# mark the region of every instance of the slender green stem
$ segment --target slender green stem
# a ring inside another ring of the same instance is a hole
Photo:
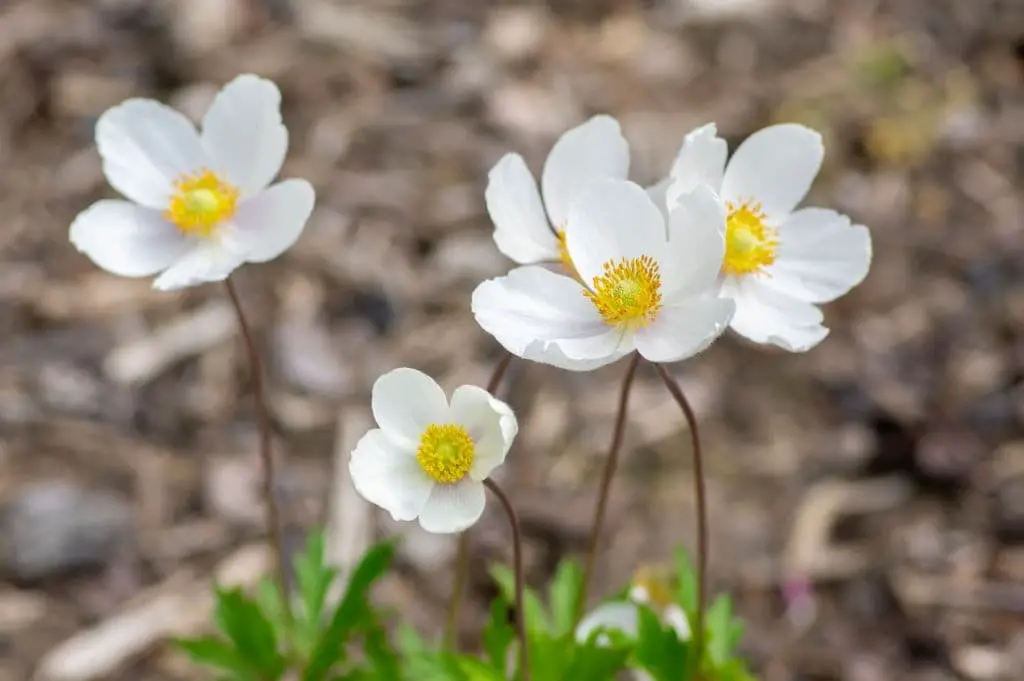
[[[268,538],[276,564],[276,574],[286,615],[290,620],[291,614],[289,592],[288,563],[282,535],[280,518],[275,491],[275,469],[272,451],[272,441],[271,422],[264,389],[262,362],[249,325],[233,282],[229,277],[225,282],[225,287],[235,312],[248,357],[250,369],[253,398],[259,434],[259,454],[263,468],[262,489],[265,505],[265,521],[267,526]]]
[[[487,478],[482,484],[497,497],[507,516],[510,524],[513,537],[513,554],[515,585],[515,600],[517,628],[520,640],[520,678],[524,681],[530,681],[530,662],[529,658],[526,614],[524,606],[525,578],[524,573],[522,539],[518,518],[512,505],[507,496],[493,480]]]
[[[581,590],[576,613],[576,621],[579,622],[582,618],[586,608],[588,590],[593,574],[599,549],[600,537],[604,520],[612,480],[616,472],[627,420],[628,401],[640,358],[639,354],[633,353],[626,371],[620,394],[610,448],[601,477],[599,493],[591,528],[588,551],[584,566]]]
[[[703,458],[696,415],[677,382],[661,364],[655,364],[655,368],[672,396],[682,410],[688,424],[692,441],[698,529],[698,599],[694,637],[695,655],[695,672],[699,672],[703,654],[703,646],[705,627],[704,623],[706,606],[707,568],[709,550],[708,519]]]
[[[455,650],[457,646],[458,622],[462,596],[469,573],[469,534],[467,530],[459,534],[455,559],[452,589],[447,609],[444,634],[444,647],[448,650]],[[494,395],[500,383],[511,363],[513,356],[509,353],[505,352],[492,373],[486,387],[488,392]]]

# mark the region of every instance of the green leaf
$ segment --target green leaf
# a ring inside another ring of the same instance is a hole
[[[524,605],[527,628],[533,630],[550,631],[551,627],[545,610],[539,598],[534,591],[527,587],[524,591]],[[495,580],[503,597],[511,604],[515,604],[515,579],[513,571],[502,565],[494,565],[491,569],[492,576]]]
[[[587,644],[576,647],[570,664],[563,678],[569,681],[611,681],[617,678],[618,674],[626,668],[626,664],[631,652],[631,645],[620,642],[599,646],[593,638]]]
[[[457,666],[467,680],[468,681],[506,681],[504,673],[489,666],[481,660],[474,658],[460,655],[457,659]]]
[[[296,580],[302,599],[305,620],[312,631],[318,631],[325,599],[331,584],[337,573],[324,563],[325,549],[323,533],[315,532],[309,535],[306,548],[295,560]]]
[[[245,681],[259,681],[259,671],[228,642],[212,636],[176,639],[172,642],[180,648],[197,663],[218,670],[232,673],[236,677]]]
[[[307,666],[302,677],[303,681],[322,681],[334,665],[343,659],[345,643],[355,629],[369,616],[368,592],[373,583],[383,575],[390,565],[394,554],[394,545],[386,541],[371,548],[353,571],[344,596],[335,610],[328,625],[314,648]]]
[[[581,595],[582,585],[582,572],[579,566],[569,559],[565,559],[559,565],[549,589],[549,604],[553,622],[553,633],[557,636],[568,634],[574,630],[576,622],[576,612]]]
[[[482,631],[482,643],[488,659],[494,669],[504,671],[507,665],[508,651],[516,636],[514,628],[509,620],[508,602],[500,596],[492,601],[490,611],[490,616]]]
[[[689,643],[680,640],[674,628],[663,624],[656,614],[648,606],[638,606],[638,635],[635,653],[637,662],[657,681],[682,681],[688,668],[687,664],[690,653]]]
[[[720,595],[709,608],[705,616],[706,629],[708,634],[706,647],[706,651],[713,664],[717,666],[725,663],[730,657],[732,652],[742,633],[742,624],[733,622],[731,600],[727,595]]]
[[[370,662],[376,675],[383,679],[396,680],[400,678],[400,669],[399,658],[389,643],[386,631],[383,626],[375,626],[366,633],[363,649],[367,658]]]
[[[698,589],[699,585],[696,572],[684,549],[677,549],[675,553],[675,559],[678,581],[678,590],[677,595],[679,603],[687,615],[690,622],[692,623],[698,607]]]
[[[258,670],[263,678],[275,680],[281,677],[286,669],[286,662],[278,649],[274,628],[255,601],[246,596],[240,588],[224,589],[217,587],[215,591],[216,603],[214,616],[218,626],[233,643],[239,654]]]
[[[530,667],[532,681],[563,681],[565,677],[565,671],[571,661],[573,644],[572,640],[565,637],[555,637],[543,630],[534,630],[529,633],[529,643]],[[522,670],[519,665],[519,656],[516,655],[516,666],[517,674],[512,678],[519,679],[523,678]]]

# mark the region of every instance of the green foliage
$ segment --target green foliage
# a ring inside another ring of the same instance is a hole
[[[178,645],[198,663],[216,672],[220,681],[282,681],[286,676],[304,681],[521,681],[520,644],[515,621],[515,580],[512,571],[502,565],[491,568],[499,593],[491,605],[489,617],[481,631],[479,653],[446,651],[371,603],[370,590],[391,565],[395,548],[388,542],[371,547],[349,576],[344,590],[337,588],[339,576],[326,562],[323,537],[312,535],[304,551],[295,560],[295,586],[289,609],[274,581],[263,580],[252,595],[236,588],[215,589],[215,634],[177,641]],[[681,637],[660,611],[646,605],[636,605],[636,631],[600,627],[582,641],[577,634],[576,614],[582,595],[582,573],[576,562],[563,561],[543,593],[527,588],[524,593],[531,681],[615,681],[625,669],[643,670],[655,681],[695,681],[693,641]],[[751,681],[755,679],[735,651],[744,630],[727,595],[715,597],[705,616],[705,647],[700,664],[700,681]],[[693,629],[697,621],[697,575],[685,552],[675,555],[674,599]],[[625,603],[627,586],[615,598]]]

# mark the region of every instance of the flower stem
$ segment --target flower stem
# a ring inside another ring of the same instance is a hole
[[[706,595],[706,578],[709,548],[707,506],[702,452],[696,415],[679,385],[661,364],[654,364],[655,368],[672,396],[683,412],[690,430],[693,453],[698,531],[698,591],[697,596],[698,600],[694,636],[694,643],[696,654],[694,658],[695,672],[699,672],[703,654],[704,626]]]
[[[252,336],[251,328],[243,311],[240,300],[232,280],[228,277],[225,281],[225,286],[235,312],[247,352],[250,368],[253,397],[259,433],[259,454],[263,468],[262,491],[265,503],[266,522],[269,542],[276,561],[276,572],[285,614],[291,620],[291,609],[289,604],[288,573],[288,564],[281,532],[280,518],[274,488],[275,475],[274,464],[271,448],[271,424],[265,396],[261,360]]]
[[[461,600],[469,570],[469,539],[468,530],[460,533],[458,539],[451,593],[447,609],[444,636],[444,649],[452,651],[457,647],[458,622]],[[505,351],[502,358],[495,367],[485,389],[493,396],[511,363],[513,356]]]
[[[612,480],[616,471],[625,430],[629,397],[640,359],[639,354],[633,353],[626,371],[621,390],[610,448],[602,475],[597,503],[591,528],[588,551],[584,566],[580,596],[576,606],[576,621],[580,622],[585,612],[589,585],[592,578],[598,552],[600,537]]]
[[[529,659],[526,616],[524,605],[525,579],[524,574],[522,540],[518,519],[513,507],[507,496],[493,480],[485,479],[483,485],[497,497],[509,519],[513,537],[513,554],[515,582],[516,619],[520,643],[520,678],[524,681],[530,681]]]

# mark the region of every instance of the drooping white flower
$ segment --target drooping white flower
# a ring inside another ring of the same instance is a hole
[[[597,179],[626,179],[629,171],[629,149],[618,122],[610,116],[598,115],[563,134],[553,146],[543,167],[540,191],[521,154],[509,153],[502,157],[489,172],[485,197],[487,208],[495,227],[494,240],[500,251],[518,264],[566,261],[565,226],[573,196],[591,181]]]
[[[485,506],[484,480],[503,462],[517,432],[517,421],[510,407],[479,387],[464,385],[454,390],[450,402],[438,384],[426,374],[409,368],[399,368],[381,376],[372,388],[372,409],[378,428],[370,430],[357,444],[350,458],[350,471],[354,487],[364,498],[388,511],[395,520],[410,521],[416,519],[425,530],[435,533],[454,533],[466,529],[478,520]]]
[[[282,166],[289,139],[280,115],[280,91],[272,82],[252,75],[240,75],[222,89],[205,115],[200,134],[186,116],[157,101],[132,98],[106,111],[96,123],[96,141],[108,182],[128,200],[99,200],[77,216],[70,229],[71,242],[103,269],[122,276],[143,277],[159,274],[153,287],[166,290],[223,280],[244,262],[265,262],[278,256],[297,240],[312,210],[315,198],[313,187],[303,179],[289,179],[268,187]]]
[[[716,297],[714,288],[724,251],[724,207],[708,188],[700,187],[677,198],[666,227],[665,219],[643,188],[624,180],[594,180],[576,194],[568,209],[565,230],[566,250],[578,276],[564,276],[540,266],[521,266],[505,276],[482,283],[473,293],[472,308],[479,325],[514,355],[578,372],[609,364],[635,350],[648,360],[661,363],[681,360],[700,352],[726,329],[734,308],[732,301]]]
[[[784,124],[767,127],[746,138],[726,164],[727,144],[717,136],[715,124],[708,124],[688,134],[670,173],[673,182],[667,193],[669,201],[703,183],[719,193],[727,208],[726,246],[721,275],[721,294],[737,301],[730,328],[752,341],[775,345],[796,353],[813,348],[829,333],[817,304],[837,299],[863,280],[870,266],[872,247],[869,231],[838,212],[816,208],[795,209],[807,193],[821,165],[824,151],[819,134],[801,125]]]

